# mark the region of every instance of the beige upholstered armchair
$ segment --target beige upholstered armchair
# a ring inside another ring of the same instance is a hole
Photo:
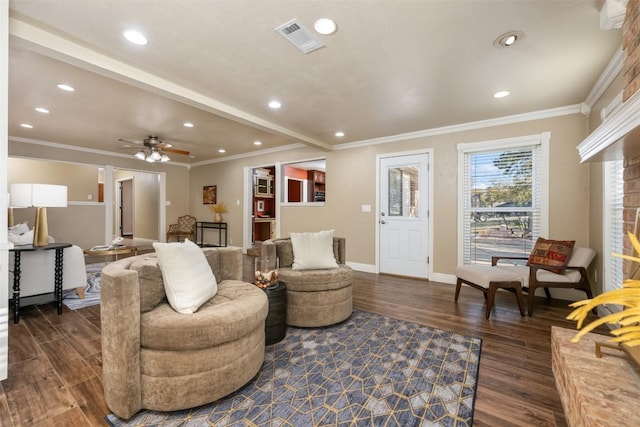
[[[178,218],[178,224],[170,224],[166,236],[167,243],[171,237],[175,237],[179,241],[182,239],[187,238],[191,240],[191,241],[195,241],[195,236],[196,218],[189,215],[185,215]]]
[[[293,270],[292,266],[294,259],[293,247],[290,238],[282,238],[263,241],[261,257],[273,259],[277,256],[279,260],[278,279],[285,283],[287,288],[287,308],[286,323],[293,326],[304,327],[314,327],[330,325],[346,320],[352,313],[352,292],[353,270],[345,264],[346,246],[345,238],[333,237],[333,248],[335,259],[338,264],[338,268],[303,270]]]
[[[268,309],[267,295],[256,286],[242,281],[242,253],[240,248],[214,248],[203,250],[217,281],[217,294],[192,314],[182,314],[174,311],[167,301],[162,278],[155,253],[126,258],[107,265],[102,271],[101,300],[102,355],[104,395],[107,405],[116,415],[127,419],[143,408],[161,411],[171,411],[194,407],[214,401],[242,387],[258,372],[264,360],[265,342],[265,320]]]

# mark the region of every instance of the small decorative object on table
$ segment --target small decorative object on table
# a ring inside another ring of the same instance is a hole
[[[273,259],[269,258],[255,258],[255,284],[262,289],[277,286],[278,282],[278,258]]]
[[[212,204],[209,206],[209,210],[215,213],[214,220],[214,222],[223,222],[221,214],[227,212],[227,208],[225,202],[221,202],[221,203]]]

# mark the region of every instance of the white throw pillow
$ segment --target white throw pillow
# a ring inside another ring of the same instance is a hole
[[[217,283],[214,275],[201,248],[186,238],[184,243],[152,243],[157,255],[159,267],[162,273],[165,291],[170,305],[175,311],[185,314],[192,314],[207,301],[217,294]]]
[[[34,234],[33,230],[29,230],[21,234],[16,234],[10,231],[8,234],[8,240],[15,245],[27,245],[33,243],[33,238]]]
[[[29,230],[28,223],[24,222],[23,223],[16,224],[13,226],[8,228],[8,231],[10,234],[21,235],[30,231]]]
[[[292,266],[292,270],[322,269],[337,268],[338,266],[334,255],[333,246],[333,240],[334,230],[311,233],[291,233],[291,240],[294,258]]]

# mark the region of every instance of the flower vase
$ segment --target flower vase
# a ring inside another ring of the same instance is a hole
[[[221,213],[217,212],[216,211],[214,218],[214,222],[219,223],[223,222],[222,221],[222,218]]]

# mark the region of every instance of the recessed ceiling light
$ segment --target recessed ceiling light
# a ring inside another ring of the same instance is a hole
[[[21,126],[21,127],[29,129],[32,129],[33,127],[32,125],[25,123],[23,123],[19,125]]]
[[[346,134],[343,133],[345,132],[339,131],[335,133],[335,136],[338,137],[342,137]]]
[[[522,38],[524,34],[520,31],[510,31],[499,36],[493,41],[494,46],[499,47],[508,47],[513,46],[516,42]]]
[[[278,101],[274,100],[268,103],[269,107],[273,109],[279,109],[281,107],[281,103]]]
[[[58,84],[57,87],[62,90],[70,92],[73,92],[75,89],[71,86],[67,84]]]
[[[494,94],[494,98],[502,98],[507,96],[511,93],[509,91],[503,90],[504,91],[499,91]]]
[[[226,150],[224,149],[219,149],[218,152],[221,153],[226,153]]]
[[[50,113],[51,112],[47,109],[42,107],[36,107],[35,109],[36,111],[41,113],[46,114]]]
[[[260,141],[254,141],[254,142],[253,144],[257,146],[263,145],[262,144],[262,142]]]
[[[337,28],[336,24],[333,20],[326,18],[321,18],[316,20],[314,24],[314,28],[319,34],[328,35],[333,34]]]
[[[134,44],[139,45],[144,45],[148,44],[148,40],[147,39],[143,34],[138,31],[134,30],[127,30],[123,32],[124,37],[129,41]]]
[[[183,123],[183,126],[189,128],[193,128],[194,126],[194,124],[190,122],[187,122]]]

